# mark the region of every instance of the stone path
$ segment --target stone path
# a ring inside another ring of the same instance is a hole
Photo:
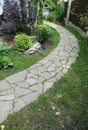
[[[54,83],[55,82],[59,79],[67,72],[71,65],[71,64],[75,62],[76,58],[78,55],[79,47],[77,41],[77,39],[68,31],[58,25],[50,23],[46,23],[53,27],[60,33],[61,39],[59,44],[56,49],[52,52],[46,57],[42,60],[35,64],[29,68],[23,71],[12,75],[0,81],[0,122],[1,122],[6,119],[7,115],[15,111],[19,111],[22,108],[29,103],[33,101],[42,93],[43,93],[48,89],[52,87]]]

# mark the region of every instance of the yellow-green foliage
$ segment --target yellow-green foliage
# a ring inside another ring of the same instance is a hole
[[[15,36],[14,40],[17,50],[22,51],[24,51],[31,47],[32,43],[32,42],[29,36],[25,34],[19,34]]]

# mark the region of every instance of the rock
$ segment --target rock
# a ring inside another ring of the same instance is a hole
[[[29,55],[29,54],[33,54],[38,51],[41,47],[40,43],[36,42],[35,42],[31,48],[24,52],[24,54]]]

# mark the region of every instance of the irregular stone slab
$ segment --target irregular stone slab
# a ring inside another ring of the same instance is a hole
[[[46,90],[52,87],[54,83],[55,82],[45,82],[43,88],[44,86],[44,92],[46,92]]]
[[[45,80],[46,79],[40,76],[37,80],[37,83],[43,83]]]
[[[0,101],[12,101],[15,97],[12,93],[11,95],[1,96],[0,97]]]
[[[40,74],[42,75],[41,76],[45,79],[49,79],[51,76],[49,72],[44,72]]]
[[[32,74],[33,73],[28,73],[26,77],[28,80],[28,78],[32,78],[37,80],[38,79],[38,75]]]
[[[8,92],[6,91],[2,91],[1,93],[0,91],[0,96],[3,96],[8,94]]]
[[[11,86],[7,81],[3,80],[1,81],[0,82],[0,91],[2,91],[7,90],[11,88]]]
[[[31,88],[32,91],[34,92],[38,92],[39,94],[43,92],[43,84],[42,83],[38,83],[40,84],[33,85]]]
[[[31,85],[35,84],[37,82],[36,79],[30,78],[29,78],[25,81]]]
[[[41,72],[46,72],[47,68],[43,66],[36,68]]]
[[[10,83],[15,83],[25,80],[25,78],[27,73],[24,69],[24,71],[14,74],[6,78],[6,80]]]
[[[32,92],[34,93],[29,93],[31,94],[26,95],[23,97],[22,98],[25,103],[28,104],[31,102],[34,102],[32,101],[37,100],[37,98],[40,94],[37,92]]]
[[[16,87],[15,90],[15,96],[18,97],[25,95],[32,92],[31,91],[31,90],[18,87]]]
[[[13,105],[12,101],[0,101],[0,122],[1,122],[6,119],[8,114],[9,114],[13,107]]]
[[[29,84],[27,82],[23,81],[22,82],[18,82],[17,85],[18,86],[22,88],[29,88]]]
[[[14,88],[12,88],[7,91],[8,95],[13,94],[14,94]]]
[[[24,101],[21,99],[18,100],[18,101],[14,103],[14,107],[10,113],[18,111],[26,105]]]

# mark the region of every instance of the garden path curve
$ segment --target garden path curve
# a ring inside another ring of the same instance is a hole
[[[74,35],[73,35],[68,31],[62,27],[58,25],[51,23],[47,22],[47,24],[48,24],[57,30],[60,34],[61,38],[60,42],[54,51],[53,51],[46,57],[40,61],[29,68],[21,72],[17,73],[5,78],[5,79],[0,81],[0,122],[1,122],[6,119],[7,115],[15,111],[18,111],[26,105],[31,102],[35,100],[40,94],[45,92],[45,91],[53,86],[54,82],[55,82],[59,79],[67,72],[71,65],[71,64],[75,62],[76,58],[78,55],[79,48],[77,40]]]

